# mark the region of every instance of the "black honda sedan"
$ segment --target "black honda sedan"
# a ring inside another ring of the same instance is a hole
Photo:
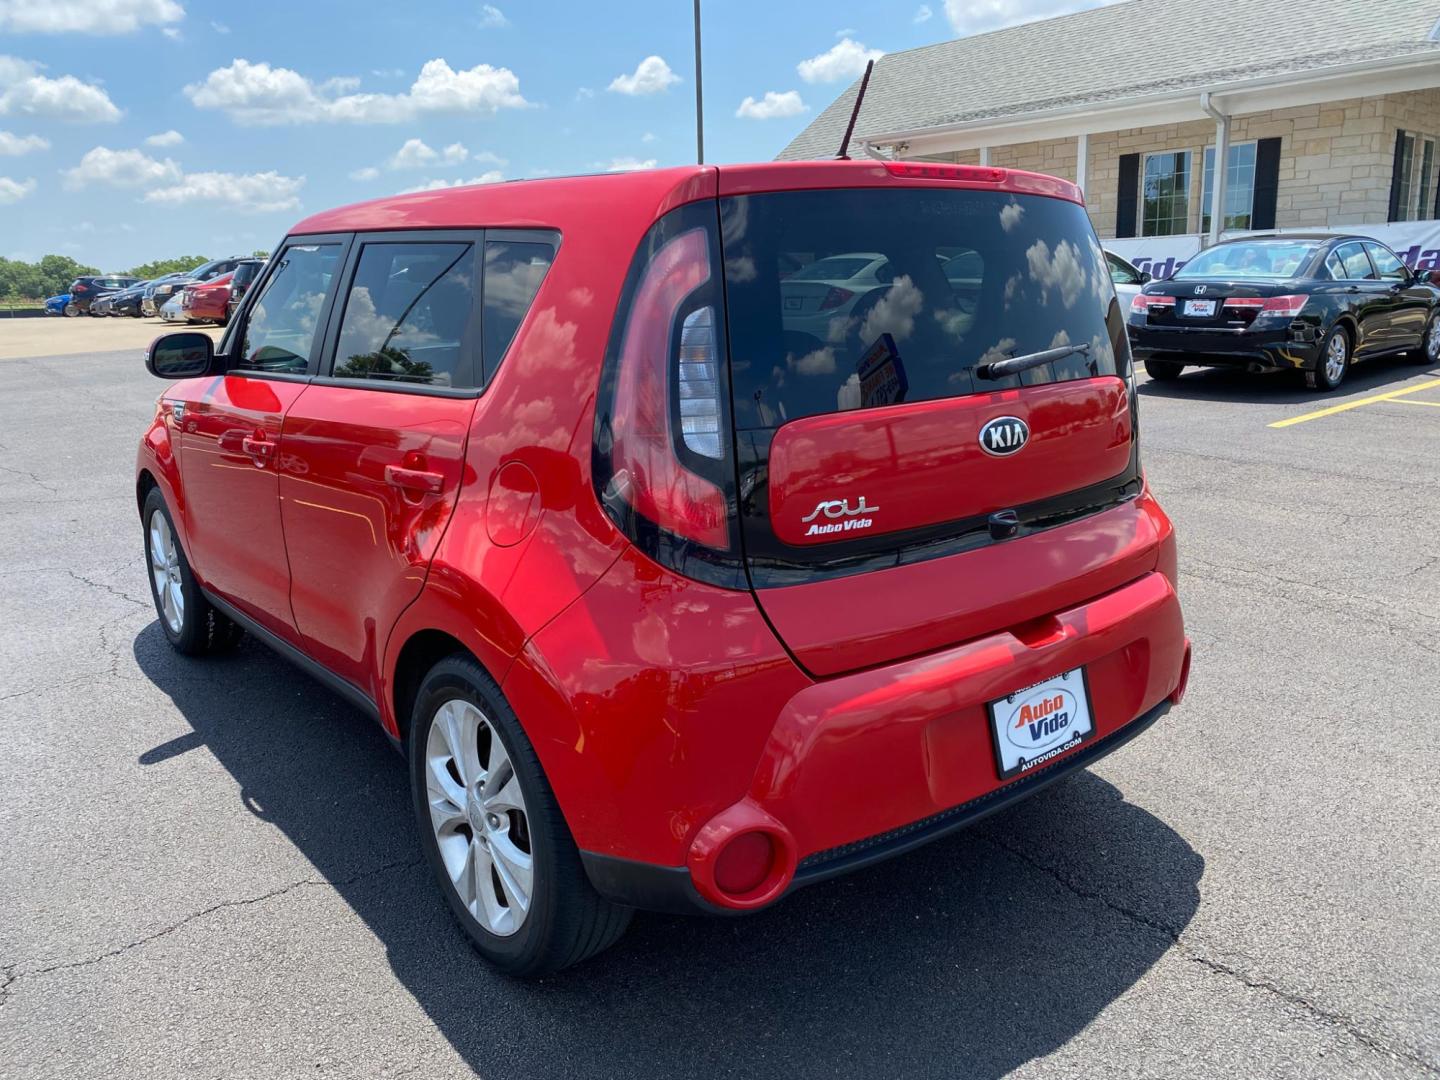
[[[1187,365],[1242,367],[1252,371],[1301,370],[1312,389],[1329,392],[1341,383],[1352,360],[1395,354],[1430,364],[1440,362],[1440,289],[1430,280],[1437,272],[1412,273],[1388,247],[1367,237],[1329,234],[1290,234],[1247,237],[1218,243],[1192,258],[1168,279],[1147,284],[1131,304],[1128,329],[1132,350],[1154,380],[1174,380]]]

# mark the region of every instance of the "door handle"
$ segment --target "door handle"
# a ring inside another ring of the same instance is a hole
[[[242,448],[245,453],[262,465],[273,456],[276,444],[263,436],[247,436],[242,439]]]
[[[387,464],[385,468],[385,478],[386,482],[405,491],[426,494],[440,494],[444,485],[444,477],[439,473]]]

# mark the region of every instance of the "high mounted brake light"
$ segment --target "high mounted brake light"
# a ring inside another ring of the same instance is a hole
[[[901,178],[956,182],[971,185],[992,185],[1001,190],[1060,198],[1084,205],[1083,191],[1075,184],[1056,177],[1016,170],[984,166],[921,162],[886,162],[885,167],[891,175]]]

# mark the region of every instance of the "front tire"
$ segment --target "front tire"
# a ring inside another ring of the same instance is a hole
[[[211,605],[198,585],[175,531],[173,522],[159,487],[150,490],[144,502],[142,517],[148,576],[161,627],[172,647],[184,655],[196,656],[224,651],[234,647],[243,635],[241,628]]]
[[[1351,344],[1349,334],[1342,325],[1334,326],[1323,343],[1314,368],[1306,371],[1306,381],[1309,388],[1327,393],[1335,390],[1344,379],[1351,361]]]
[[[1405,357],[1413,362],[1433,366],[1440,364],[1440,310],[1430,316],[1418,348],[1407,353]]]
[[[605,901],[592,887],[581,864],[578,851],[530,741],[494,680],[469,655],[457,654],[437,663],[418,688],[409,735],[412,792],[422,846],[452,913],[479,954],[502,971],[521,977],[539,976],[576,964],[616,942],[630,921],[631,910]]]
[[[1146,373],[1152,380],[1162,382],[1174,381],[1180,377],[1186,365],[1180,362],[1153,358],[1147,358],[1144,362]]]

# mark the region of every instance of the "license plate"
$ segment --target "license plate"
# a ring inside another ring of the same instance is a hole
[[[1076,668],[991,702],[987,705],[999,776],[1003,779],[1029,772],[1092,737],[1094,729],[1084,668]]]
[[[1183,313],[1187,316],[1202,317],[1210,317],[1214,315],[1216,308],[1216,300],[1186,300]]]

